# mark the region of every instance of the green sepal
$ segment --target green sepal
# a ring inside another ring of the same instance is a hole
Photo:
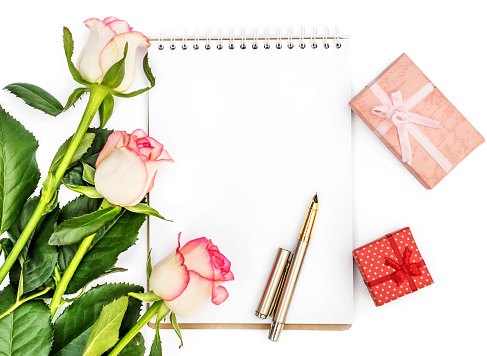
[[[53,211],[53,210],[59,206],[58,201],[59,190],[58,192],[57,188],[54,193],[54,195],[51,200],[46,207],[44,213],[44,215],[48,214]]]
[[[99,193],[98,192],[95,187],[89,186],[76,186],[65,184],[65,188],[66,187],[70,190],[80,193],[90,198],[96,199],[99,198],[103,198],[103,196]]]
[[[70,95],[64,108],[63,111],[66,111],[72,106],[80,99],[83,94],[89,91],[89,89],[85,87],[81,88],[79,88],[75,89],[71,95]]]
[[[96,136],[94,133],[87,132],[84,135],[69,165],[70,167],[74,164],[88,151],[92,144]],[[56,171],[64,156],[65,155],[73,136],[68,139],[61,145],[52,161],[49,171],[53,173]]]
[[[183,341],[182,334],[176,319],[176,314],[175,314],[172,312],[171,311],[170,317],[170,321],[172,326],[180,340],[181,341],[180,348],[183,346]]]
[[[72,61],[72,57],[74,50],[74,43],[71,32],[68,28],[64,27],[63,30],[63,42],[65,54],[70,72],[74,80],[81,84],[87,85],[92,84],[83,79],[77,68],[75,66]]]
[[[114,106],[114,99],[113,97],[109,92],[104,99],[102,103],[99,108],[100,124],[100,128],[103,128],[106,124],[112,115]]]
[[[129,296],[133,297],[142,301],[142,302],[151,303],[162,299],[162,298],[156,295],[153,291],[148,291],[150,292],[142,293],[129,293]]]
[[[150,87],[154,87],[155,85],[155,78],[152,73],[152,71],[149,65],[148,54],[148,53],[144,56],[143,63],[143,70],[150,84]]]
[[[56,116],[63,112],[63,105],[53,96],[43,89],[35,85],[26,83],[13,83],[8,85],[4,88],[16,96],[23,100],[26,104],[51,116]]]
[[[151,279],[150,278],[152,271],[151,255],[151,251],[149,251],[149,252],[146,264],[146,271],[147,279]]]
[[[116,217],[120,213],[121,208],[117,206],[113,206],[108,208],[99,210],[94,212],[67,220],[61,223],[50,237],[49,244],[54,245],[70,245],[81,241],[86,237],[97,232],[99,230],[106,224]]]
[[[86,163],[82,160],[81,162],[83,166],[83,174],[82,176],[83,180],[90,184],[95,185],[94,177],[95,175],[96,170],[92,167]]]
[[[113,89],[119,87],[122,82],[124,78],[125,74],[125,60],[127,55],[128,47],[128,43],[125,43],[124,49],[124,53],[122,59],[117,62],[108,70],[104,76],[101,84]]]
[[[157,312],[156,317],[156,325],[157,325],[164,319],[165,321],[165,318],[169,312],[170,311],[169,309],[164,302],[163,300]]]
[[[12,117],[0,106],[0,180],[3,184],[0,184],[0,234],[8,230],[18,217],[26,201],[36,188],[40,177],[40,172],[36,160],[36,152],[38,147],[38,143],[32,133],[25,129],[23,125]]]
[[[155,78],[152,73],[148,60],[148,54],[146,54],[143,61],[143,69],[146,76],[150,84],[150,86],[142,89],[140,89],[130,93],[124,93],[113,91],[113,95],[120,97],[127,98],[133,97],[141,94],[151,89],[155,84]]]
[[[104,306],[103,307],[98,318],[92,326],[91,332],[83,352],[82,356],[97,356],[101,355],[112,347],[117,343],[119,336],[119,331],[123,317],[128,306],[128,297],[124,296]]]
[[[143,203],[139,203],[139,204],[132,206],[124,206],[124,208],[130,211],[135,213],[149,215],[157,217],[163,220],[169,221],[173,222],[171,220],[167,220],[162,216],[153,208],[148,205]]]

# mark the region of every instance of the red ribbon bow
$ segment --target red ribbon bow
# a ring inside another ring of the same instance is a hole
[[[422,262],[414,263],[410,263],[410,259],[412,252],[409,248],[406,247],[403,254],[402,258],[404,263],[401,265],[395,261],[385,256],[385,264],[397,270],[391,274],[390,278],[398,285],[402,284],[406,279],[406,275],[417,276],[421,275],[420,267],[424,265]]]
[[[408,247],[406,247],[402,256],[401,255],[396,245],[391,243],[395,252],[397,258],[399,263],[385,256],[385,264],[395,269],[396,271],[390,274],[372,281],[368,282],[368,287],[373,287],[377,285],[388,281],[389,280],[393,280],[398,286],[406,280],[408,281],[412,290],[416,292],[417,288],[411,276],[418,276],[422,274],[420,268],[425,266],[424,260],[416,263],[410,263],[412,252]]]

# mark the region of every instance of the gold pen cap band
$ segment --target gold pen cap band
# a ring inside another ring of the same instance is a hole
[[[262,297],[259,305],[257,309],[255,315],[263,319],[266,319],[272,306],[275,301],[276,294],[278,290],[279,285],[282,281],[291,252],[285,249],[279,248],[276,258],[269,277]]]

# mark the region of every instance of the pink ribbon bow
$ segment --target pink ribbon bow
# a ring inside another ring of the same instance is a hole
[[[402,160],[410,165],[412,161],[412,152],[409,138],[409,134],[415,138],[416,140],[441,167],[445,172],[449,172],[453,166],[415,124],[436,128],[441,128],[441,122],[427,118],[409,111],[435,89],[433,85],[430,81],[404,103],[400,90],[393,91],[388,96],[378,84],[375,82],[368,86],[382,104],[381,106],[376,106],[372,108],[372,113],[378,116],[386,119],[379,125],[375,131],[376,135],[381,136],[385,134],[392,126],[396,126],[398,134],[402,157]]]

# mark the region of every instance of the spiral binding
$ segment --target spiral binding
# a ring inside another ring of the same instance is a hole
[[[295,36],[295,30],[290,26],[284,35],[280,28],[277,28],[275,34],[271,36],[269,32],[269,27],[265,28],[263,34],[259,33],[258,28],[253,28],[250,37],[245,27],[241,27],[239,35],[235,35],[235,31],[233,27],[225,35],[220,28],[215,34],[209,29],[207,29],[202,39],[198,30],[195,30],[193,34],[188,36],[187,30],[180,36],[176,36],[172,31],[170,36],[165,36],[165,32],[161,31],[158,38],[150,38],[151,41],[156,41],[158,50],[165,50],[165,42],[169,44],[169,49],[174,50],[179,47],[183,50],[190,48],[191,42],[193,50],[203,49],[210,50],[214,44],[217,50],[222,50],[225,46],[231,50],[238,48],[244,50],[248,48],[257,49],[260,47],[260,43],[263,42],[263,49],[271,49],[271,41],[275,42],[275,48],[280,49],[286,47],[293,50],[297,44],[296,48],[305,49],[308,45],[313,49],[322,48],[327,49],[331,49],[330,41],[335,49],[342,48],[342,39],[347,38],[340,35],[338,28],[335,27],[332,35],[328,28],[324,27],[321,32],[314,26],[309,32],[303,27],[299,28],[299,34]],[[204,43],[202,48],[200,42]],[[216,40],[216,44],[211,42]]]

